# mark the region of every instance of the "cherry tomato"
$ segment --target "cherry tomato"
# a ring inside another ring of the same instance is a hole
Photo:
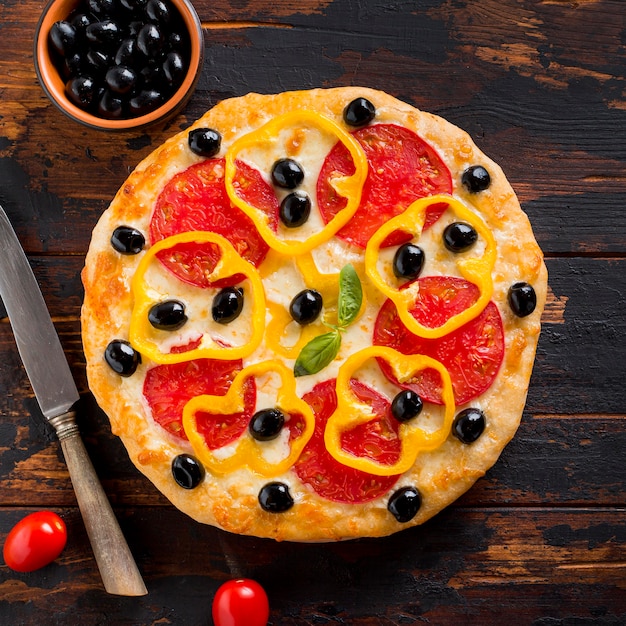
[[[370,501],[389,491],[399,476],[377,476],[345,466],[334,459],[327,450],[324,441],[324,432],[327,421],[336,408],[337,402],[334,379],[317,384],[309,393],[302,397],[311,407],[315,415],[315,428],[314,433],[295,465],[295,470],[300,479],[307,484],[320,496],[338,502],[361,503]],[[398,422],[391,417],[389,400],[361,382],[354,380],[351,383],[353,392],[360,401],[368,403],[372,408],[374,419],[343,434],[341,441],[343,449],[356,456],[364,456],[375,459],[380,462],[391,464],[398,459],[401,449],[401,442],[397,434]]]
[[[361,145],[369,163],[368,174],[363,189],[360,206],[347,225],[336,234],[349,243],[364,248],[369,239],[380,226],[391,218],[401,213],[416,199],[441,193],[452,193],[451,174],[433,147],[410,130],[391,124],[374,124],[354,131],[353,135]],[[317,197],[323,219],[328,222],[345,206],[346,200],[335,192],[330,182],[337,176],[354,174],[354,164],[345,144],[337,143],[329,153],[321,169],[317,184]],[[447,208],[447,204],[437,203],[428,208],[424,229],[433,224]],[[398,237],[394,234],[385,241],[385,245],[397,245],[406,239],[406,235]]]
[[[214,598],[212,608],[212,615],[215,626],[266,626],[269,618],[269,603],[267,595],[262,586],[254,580],[241,578],[228,581],[219,587]]]
[[[461,405],[480,395],[490,387],[498,372],[504,356],[504,336],[501,318],[497,306],[491,301],[481,314],[458,329],[440,338],[434,339],[423,339],[410,332],[401,321],[394,304],[389,300],[382,305],[375,323],[373,344],[391,347],[405,354],[422,354],[432,357],[442,363],[450,373],[456,404]],[[409,311],[423,325],[431,327],[440,326],[453,316],[468,308],[479,298],[479,292],[477,286],[459,277],[441,276],[429,276],[418,279],[420,295]],[[441,379],[435,369],[425,369],[402,387],[412,388],[427,402],[441,404]],[[390,380],[398,384],[388,364],[381,361],[381,369]]]
[[[156,366],[148,370],[144,381],[143,395],[150,407],[154,420],[171,434],[183,439],[187,439],[182,424],[182,417],[185,404],[192,398],[203,394],[214,395],[225,395],[235,376],[242,368],[242,360],[196,359],[191,361]],[[244,385],[244,412],[227,415],[211,415],[201,412],[196,414],[198,430],[203,434],[209,449],[216,449],[235,441],[246,429],[254,411],[256,400],[256,386],[253,380],[248,380]]]
[[[232,205],[226,191],[224,180],[224,159],[206,159],[171,178],[158,197],[149,228],[150,238],[153,243],[179,233],[191,231],[213,231],[227,238],[242,257],[255,266],[259,265],[265,257],[269,248],[260,235],[251,219],[237,207]],[[205,277],[211,272],[220,256],[219,248],[212,244],[187,243],[159,253],[158,258],[179,279],[199,287],[217,286],[222,287],[236,284],[243,278],[236,275],[211,284]],[[264,180],[259,172],[242,162],[237,162],[237,176],[234,182],[242,197],[250,204],[261,209],[268,215],[270,225],[276,229],[278,223],[279,203],[271,186]]]
[[[51,511],[39,511],[28,515],[17,523],[8,534],[3,549],[3,554],[6,565],[17,572],[30,572],[42,568],[56,559],[65,547],[67,538],[66,526],[62,519],[55,513]]]

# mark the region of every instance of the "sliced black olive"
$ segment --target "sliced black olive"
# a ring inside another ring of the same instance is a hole
[[[318,291],[311,289],[305,289],[297,294],[292,300],[289,307],[289,311],[292,318],[300,325],[306,325],[312,323],[319,315],[322,309],[323,303],[322,295]]]
[[[534,312],[537,302],[536,293],[533,287],[529,284],[525,282],[516,282],[509,288],[508,295],[508,302],[511,309],[514,314],[519,317],[524,317],[529,315]]]
[[[94,79],[88,76],[79,76],[69,80],[66,84],[65,90],[68,97],[73,103],[82,108],[88,108],[94,100],[97,92],[97,87]]]
[[[235,320],[241,313],[243,309],[243,289],[234,287],[226,287],[216,294],[213,300],[212,307],[212,316],[215,322],[223,324],[227,324]]]
[[[477,232],[471,225],[464,222],[455,222],[450,224],[445,228],[443,236],[445,247],[449,250],[456,253],[462,252],[468,249],[475,244],[478,238]]]
[[[139,50],[146,56],[151,58],[156,56],[160,51],[163,46],[164,41],[160,29],[154,24],[148,23],[142,27],[137,36],[137,45]]]
[[[145,245],[145,236],[138,230],[128,226],[118,226],[113,232],[111,239],[111,244],[115,250],[123,254],[129,254],[133,255],[141,252]]]
[[[188,132],[188,144],[191,151],[200,156],[207,157],[215,156],[219,152],[221,145],[221,136],[218,131],[208,128],[198,128]]]
[[[51,28],[49,35],[50,41],[57,52],[61,55],[65,57],[69,55],[73,51],[76,46],[77,40],[77,34],[76,27],[65,20],[61,20],[54,23]]]
[[[420,275],[423,268],[425,260],[425,254],[421,247],[407,242],[399,247],[394,256],[392,265],[394,274],[397,278],[413,279]]]
[[[280,207],[280,211],[279,215],[282,222],[287,228],[295,228],[304,224],[309,219],[311,208],[311,201],[307,194],[297,191],[289,194],[282,200]]]
[[[177,300],[167,300],[152,306],[148,314],[148,319],[151,325],[156,328],[162,330],[173,331],[182,327],[188,320],[185,310],[185,305],[181,302]]]
[[[107,47],[118,44],[122,35],[119,25],[114,20],[105,20],[101,21],[95,22],[87,26],[86,31],[87,40],[93,44],[98,44]]]
[[[194,457],[188,454],[181,454],[174,458],[171,466],[173,478],[178,485],[186,489],[194,489],[204,480],[205,474],[205,470],[202,464]]]
[[[421,506],[421,495],[418,489],[414,487],[407,486],[399,489],[394,492],[389,499],[387,507],[389,511],[396,519],[400,523],[405,523],[413,519],[418,512]]]
[[[487,170],[482,166],[478,165],[474,165],[465,170],[462,176],[462,182],[470,192],[477,193],[486,189],[490,186],[490,176]]]
[[[421,397],[414,390],[406,389],[399,392],[392,401],[391,410],[392,415],[400,422],[407,422],[419,415],[423,408],[423,403]]]
[[[363,126],[371,122],[374,118],[376,114],[376,110],[373,104],[365,98],[359,97],[348,104],[343,111],[343,116],[344,122],[348,125],[355,127]]]
[[[462,442],[468,444],[472,443],[478,439],[483,432],[485,427],[485,415],[480,409],[474,408],[468,408],[461,411],[455,418],[452,428],[452,433]]]
[[[135,71],[125,66],[115,66],[107,71],[105,81],[108,87],[114,92],[120,94],[127,94],[133,89],[137,81],[137,75]]]
[[[284,158],[275,162],[272,168],[271,176],[274,184],[279,187],[287,189],[295,189],[304,180],[304,172],[302,168],[294,159]]]
[[[107,345],[104,356],[107,363],[116,373],[124,377],[129,377],[134,373],[141,362],[141,355],[136,351],[132,347],[128,341],[122,340],[114,340]]]
[[[286,484],[279,482],[271,482],[262,487],[258,496],[259,503],[262,509],[268,512],[275,513],[280,513],[288,510],[293,506],[294,501]]]
[[[135,96],[129,100],[129,112],[134,116],[144,115],[157,108],[163,101],[163,95],[158,90],[152,89],[143,89]]]
[[[279,409],[274,408],[270,409],[263,409],[255,413],[252,417],[249,424],[249,431],[252,437],[259,441],[269,441],[275,439],[280,434],[285,422],[285,416]]]

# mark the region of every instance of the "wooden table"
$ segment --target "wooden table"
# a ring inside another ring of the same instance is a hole
[[[106,134],[84,128],[62,116],[47,100],[37,82],[32,62],[32,40],[42,0],[4,0],[0,6],[0,197],[31,260],[81,391],[81,426],[86,445],[146,581],[150,595],[137,599],[107,595],[103,590],[58,443],[40,413],[17,353],[7,318],[0,325],[0,542],[23,515],[45,507],[57,511],[69,525],[69,543],[57,562],[33,574],[18,574],[0,565],[0,624],[209,624],[212,596],[220,583],[239,575],[260,580],[270,596],[272,624],[457,624],[626,625],[626,181],[626,3],[622,0],[334,0],[301,1],[283,0],[195,0],[205,28],[206,61],[198,89],[182,114],[166,125],[135,133]],[[423,109],[442,115],[471,133],[480,147],[503,166],[532,222],[550,271],[549,299],[527,406],[519,432],[493,469],[467,495],[427,524],[388,538],[323,545],[299,545],[235,536],[197,524],[176,510],[135,470],[88,392],[78,323],[82,289],[79,275],[94,224],[132,168],[155,147],[221,99],[253,91],[265,92],[347,84],[377,87]]]

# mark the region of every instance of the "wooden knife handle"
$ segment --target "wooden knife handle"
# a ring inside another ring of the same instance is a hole
[[[59,438],[79,507],[102,579],[106,591],[111,594],[127,596],[139,596],[148,594],[146,587],[108,500],[85,448],[76,423],[74,410],[48,420],[55,429]]]

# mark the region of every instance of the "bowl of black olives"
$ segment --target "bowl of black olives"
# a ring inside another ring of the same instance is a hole
[[[69,117],[89,127],[104,130],[132,130],[171,118],[186,104],[194,89],[201,72],[204,48],[202,26],[193,5],[187,0],[50,0],[41,17],[36,31],[34,56],[36,73],[43,89],[54,104]]]

